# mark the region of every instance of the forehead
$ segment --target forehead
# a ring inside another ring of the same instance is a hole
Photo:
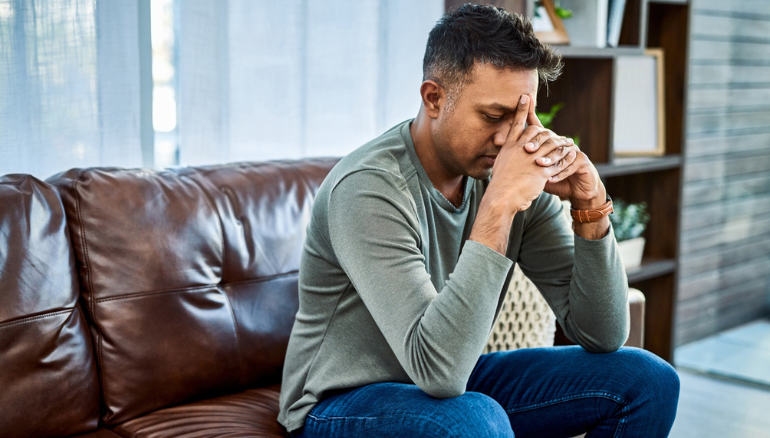
[[[532,94],[537,99],[538,76],[536,70],[514,70],[506,68],[501,68],[488,64],[477,63],[474,67],[471,82],[465,86],[462,92],[462,99],[471,104],[498,104],[512,107],[516,106],[521,94]]]

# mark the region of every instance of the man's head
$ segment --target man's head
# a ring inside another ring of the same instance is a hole
[[[537,39],[530,21],[497,7],[467,4],[443,16],[430,33],[423,61],[423,81],[430,80],[435,81],[448,91],[450,101],[458,97],[465,85],[473,81],[473,71],[476,64],[485,64],[502,69],[521,70],[536,70],[540,82],[545,83],[555,80],[561,72],[563,65],[559,56]]]
[[[449,175],[468,175],[480,179],[488,177],[492,166],[483,157],[495,156],[506,139],[513,113],[522,94],[536,95],[539,83],[555,80],[561,72],[563,65],[559,56],[535,37],[531,23],[527,20],[496,7],[475,5],[465,5],[443,16],[430,33],[423,62],[423,83],[421,89],[423,107],[418,117],[431,125],[431,157],[440,163],[442,173]]]

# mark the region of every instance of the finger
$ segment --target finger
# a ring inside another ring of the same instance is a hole
[[[577,172],[578,166],[570,165],[562,171],[557,174],[552,176],[547,180],[546,184],[554,184],[562,182]]]
[[[530,105],[530,110],[527,119],[527,124],[532,125],[538,126],[542,128],[543,126],[536,114],[534,102],[534,98],[531,94],[529,95],[530,99],[533,103],[534,104]]]
[[[577,154],[575,151],[571,151],[567,156],[558,163],[552,167],[553,174],[549,177],[548,182],[553,183],[561,181],[567,178],[577,171],[579,166],[575,166],[571,165],[576,161]]]
[[[547,142],[551,138],[555,138],[559,139],[564,138],[557,135],[551,131],[541,128],[539,134],[533,139],[530,141],[533,143],[533,147],[527,149],[527,151],[531,153],[541,149],[541,146]],[[543,154],[547,154],[551,150],[562,145],[560,144],[554,145],[552,143],[550,149],[542,150]],[[532,126],[538,126],[536,125],[529,125]]]
[[[531,153],[536,151],[539,146],[539,141],[535,139],[543,132],[543,128],[539,127],[535,125],[529,125],[519,137],[517,144],[523,144],[526,151]]]
[[[520,98],[514,118],[511,124],[511,128],[508,139],[520,140],[521,135],[525,130],[525,125],[531,102],[531,100],[527,94],[522,94]]]
[[[555,142],[555,143],[560,145],[546,155],[541,157],[537,158],[537,163],[542,166],[549,166],[554,164],[558,162],[564,158],[572,151],[578,152],[578,150],[574,145],[566,139],[561,139],[563,140]]]
[[[552,165],[560,160],[571,150],[577,150],[574,146],[574,144],[564,137],[549,136],[539,148],[538,156],[537,159],[539,164],[546,166]],[[568,147],[569,149],[565,151]]]

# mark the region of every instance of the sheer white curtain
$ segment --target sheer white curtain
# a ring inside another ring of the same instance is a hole
[[[175,8],[178,140],[182,165],[327,155],[343,155],[401,121],[417,114],[422,57],[428,32],[443,12],[444,0],[284,0],[177,0]],[[137,0],[0,0],[0,174],[24,172],[44,178],[72,167],[99,166],[141,167],[142,163],[142,107],[140,77],[140,28]]]
[[[183,165],[204,164],[231,161],[344,155],[397,123],[415,115],[418,110],[422,60],[428,33],[443,12],[444,0],[288,0],[279,2],[264,0],[185,0],[177,2],[178,98],[180,160]]]
[[[0,0],[0,175],[8,173],[29,173],[42,178],[72,167],[103,165],[139,166],[143,163],[139,132],[139,88],[137,4],[135,0],[96,1],[92,0]]]

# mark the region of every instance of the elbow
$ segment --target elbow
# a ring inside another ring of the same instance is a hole
[[[585,350],[591,353],[602,354],[612,353],[618,351],[627,341],[629,334],[627,329],[625,330],[620,330],[613,336],[607,336],[603,339],[595,339],[590,342],[586,342],[582,345]]]
[[[604,324],[599,325],[597,324],[590,330],[579,330],[573,327],[573,332],[577,341],[587,352],[592,353],[601,354],[612,353],[622,348],[629,338],[630,332],[630,319],[628,310],[624,313],[620,313],[613,317],[607,318]]]
[[[624,342],[616,342],[614,343],[606,343],[598,344],[587,346],[583,346],[584,349],[590,353],[599,354],[603,354],[612,353],[617,351],[623,346]]]
[[[417,383],[417,386],[432,397],[441,399],[457,397],[463,395],[465,392],[465,383],[460,381],[458,379],[450,381],[434,379],[429,380]]]

